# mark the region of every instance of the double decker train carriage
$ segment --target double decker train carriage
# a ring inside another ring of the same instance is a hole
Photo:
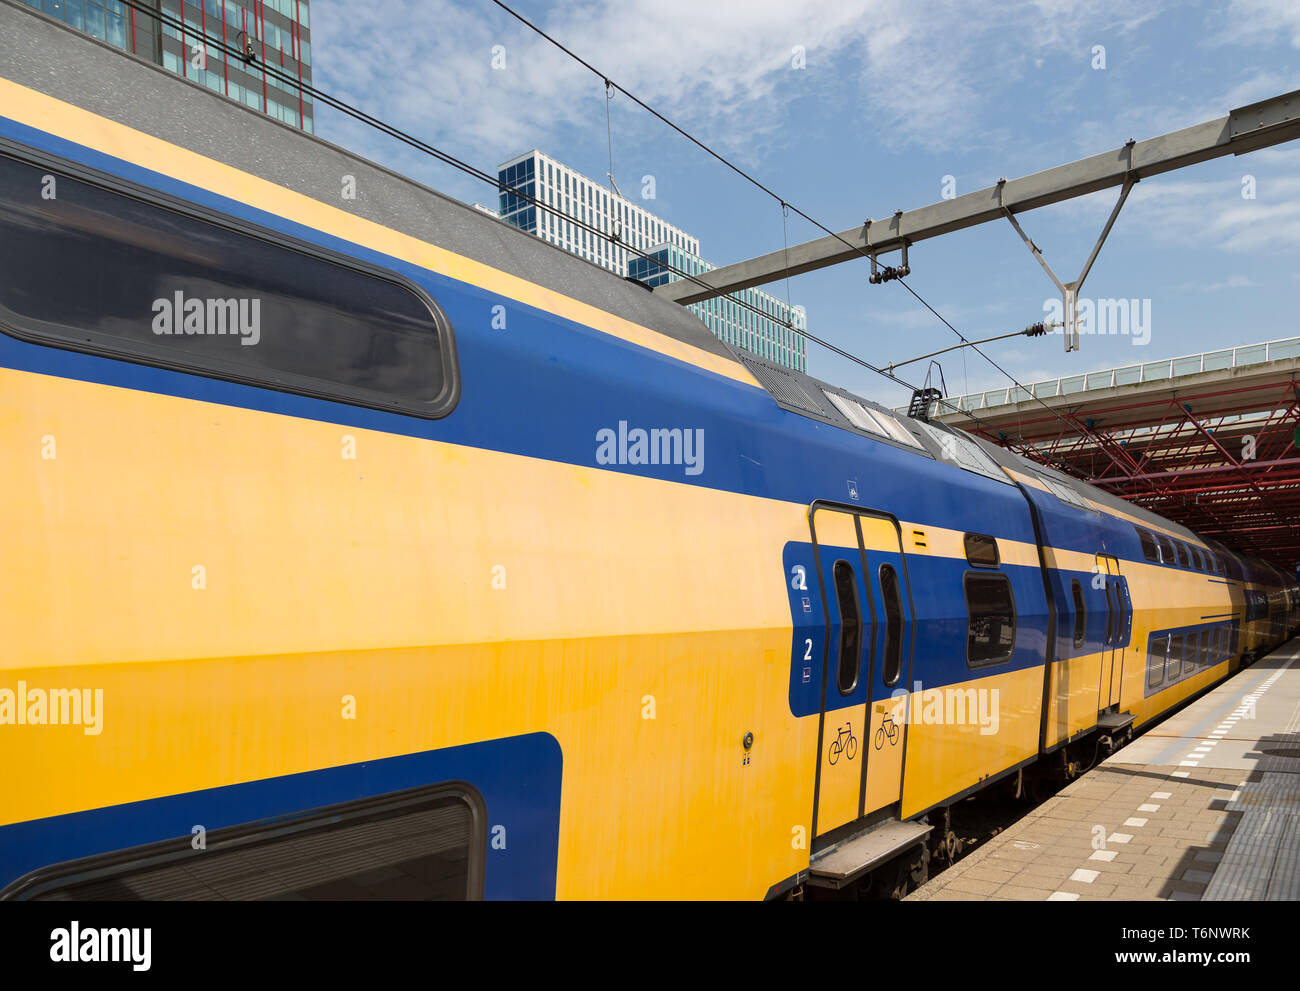
[[[941,424],[919,422],[713,337],[691,313],[571,253],[22,8],[0,2],[0,454],[4,462],[0,674],[0,894],[9,898],[761,898],[870,884],[894,893],[951,846],[950,807],[982,789],[1076,773],[1099,746],[1149,724],[1296,632],[1300,599],[1289,577],[1108,494]]]

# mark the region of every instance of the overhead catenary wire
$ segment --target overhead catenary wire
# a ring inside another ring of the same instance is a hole
[[[256,59],[250,59],[245,51],[225,42],[202,34],[204,44],[225,54],[256,65],[257,69],[318,101],[462,172],[512,195],[554,216],[563,217],[576,227],[612,244],[618,244],[629,252],[703,288],[710,288],[699,277],[657,259],[591,224],[577,219],[511,185],[503,186],[500,178],[476,167],[303,81],[289,73]],[[918,391],[916,386],[876,366],[865,359],[795,326],[792,321],[785,321],[785,326],[805,339],[914,393]],[[137,0],[121,0],[123,5],[177,31],[183,40],[188,36],[200,37],[193,27],[161,10],[149,7]],[[941,397],[935,401],[993,431],[982,419]],[[724,293],[734,304],[766,319],[771,319],[770,315],[742,298]],[[603,75],[609,86],[628,96],[641,106],[646,105]],[[1022,452],[1029,454],[1031,449],[1018,443]],[[767,189],[747,175],[745,177],[770,193]],[[789,207],[808,219],[798,208]],[[691,136],[694,143],[704,146]],[[670,125],[685,135],[676,125]]]
[[[605,104],[607,128],[607,140],[609,155],[609,178],[612,191],[618,193],[616,186],[614,185],[613,170],[612,135],[611,110],[611,105],[614,93],[610,83],[606,78],[605,82]]]

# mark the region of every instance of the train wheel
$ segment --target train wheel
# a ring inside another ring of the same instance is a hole
[[[868,898],[875,900],[900,900],[907,894],[911,876],[912,860],[907,857],[901,857],[878,869],[873,873],[870,885],[865,893]]]
[[[918,856],[914,859],[909,874],[909,880],[914,888],[918,888],[927,882],[929,878],[929,865],[931,857],[928,845],[923,845],[920,849]]]
[[[945,838],[945,851],[946,857],[949,863],[954,863],[960,856],[964,848],[964,842],[954,831],[950,830]]]

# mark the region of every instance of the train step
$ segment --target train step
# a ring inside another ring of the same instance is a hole
[[[1109,712],[1098,715],[1097,728],[1113,733],[1125,729],[1133,723],[1135,718],[1131,713]]]
[[[810,863],[808,885],[837,889],[851,883],[874,868],[913,847],[920,845],[932,830],[932,826],[921,823],[891,820],[870,831],[848,840],[816,855]]]

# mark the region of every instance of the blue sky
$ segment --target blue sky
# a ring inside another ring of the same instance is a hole
[[[1297,0],[952,2],[948,0],[619,0],[615,2],[517,0],[512,6],[631,91],[835,231],[937,201],[949,175],[958,194],[1226,114],[1231,108],[1300,87],[1300,4]],[[1060,337],[1003,341],[986,348],[1021,383],[1300,334],[1300,142],[1236,158],[1221,159],[1138,183],[1084,287],[1084,297],[1150,300],[1150,335],[1085,335],[1080,352],[1065,354]],[[390,0],[375,4],[313,0],[314,84],[488,171],[534,146],[595,178],[609,168],[603,84],[486,0]],[[783,246],[780,205],[618,95],[612,106],[614,174],[629,196],[654,175],[657,198],[646,207],[700,238],[703,256],[721,265]],[[1055,290],[1008,223],[1002,221],[924,242],[912,249],[910,284],[970,339],[1012,331],[1040,318]],[[955,343],[953,334],[897,285],[869,286],[863,261],[791,279],[790,298],[807,309],[810,330],[880,366]],[[319,105],[317,134],[467,202],[496,203],[494,190]],[[1019,217],[1063,280],[1076,277],[1118,193],[1110,190]],[[887,403],[904,402],[907,394],[870,372],[810,345],[809,372]],[[968,350],[941,359],[950,394],[1007,385],[1002,374]],[[791,244],[822,233],[792,214]],[[504,46],[505,68],[493,68],[493,46]],[[1244,177],[1253,176],[1254,199],[1243,198]]]

